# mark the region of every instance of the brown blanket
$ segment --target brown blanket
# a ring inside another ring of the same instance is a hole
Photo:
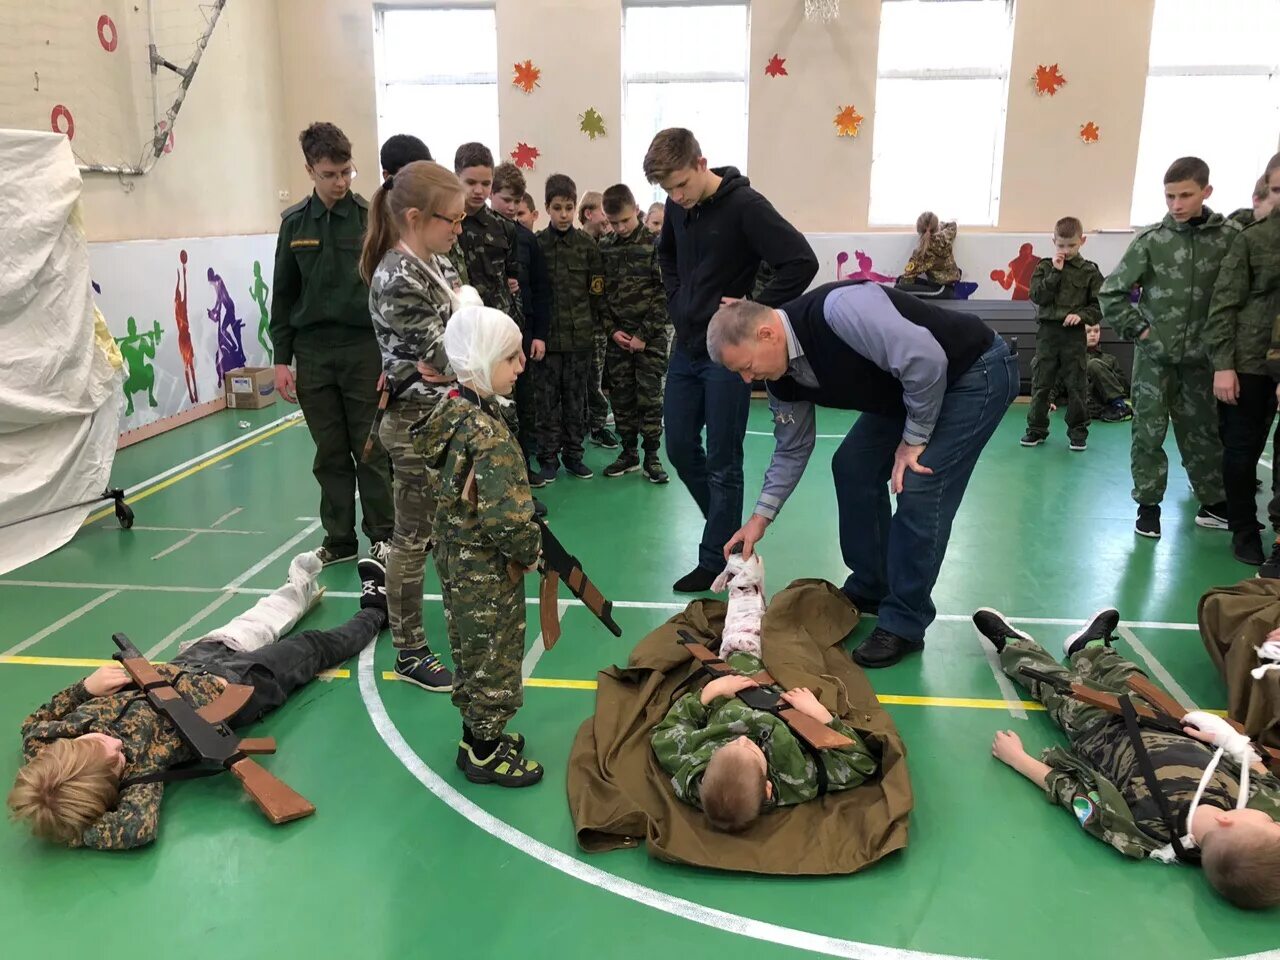
[[[710,830],[701,811],[677,800],[650,747],[650,732],[667,713],[675,689],[697,669],[676,637],[681,627],[715,649],[724,623],[725,603],[701,599],[641,640],[625,668],[612,667],[600,673],[595,713],[578,731],[569,762],[568,797],[579,845],[589,853],[636,845],[643,837],[652,856],[669,861],[762,874],[815,875],[852,873],[907,845],[907,817],[914,803],[901,739],[863,673],[839,645],[859,621],[856,610],[833,585],[821,580],[798,580],[774,597],[763,622],[763,658],[765,667],[784,688],[808,686],[828,709],[846,719],[881,752],[881,773],[862,786],[768,813],[744,833],[729,835]]]
[[[1270,631],[1280,626],[1280,579],[1245,579],[1234,586],[1213,589],[1201,598],[1198,616],[1202,641],[1228,687],[1228,713],[1231,718],[1242,724],[1248,735],[1264,745],[1280,748],[1280,671],[1270,671],[1257,681],[1249,673],[1260,664],[1255,651]]]

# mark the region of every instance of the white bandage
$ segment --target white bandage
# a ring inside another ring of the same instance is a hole
[[[520,349],[522,334],[515,322],[501,311],[476,304],[466,304],[455,311],[446,325],[443,341],[450,366],[460,381],[468,383],[486,395],[494,395],[491,376],[495,365],[514,350]],[[505,405],[512,401],[504,397],[494,396],[498,402]],[[459,296],[465,295],[470,288],[464,287]]]
[[[1267,672],[1275,670],[1280,671],[1280,640],[1267,640],[1260,646],[1255,648],[1259,661],[1268,661],[1251,671],[1251,676],[1255,679],[1261,679]]]

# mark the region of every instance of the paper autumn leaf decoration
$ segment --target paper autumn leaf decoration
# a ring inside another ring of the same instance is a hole
[[[593,108],[589,108],[585,113],[579,115],[580,125],[580,131],[586,134],[592,140],[605,135],[606,131],[603,117]]]
[[[766,75],[772,77],[787,76],[788,72],[785,67],[785,59],[776,54],[769,59],[764,70]]]
[[[1056,63],[1049,66],[1039,65],[1036,70],[1033,80],[1037,95],[1055,95],[1059,88],[1067,83]]]
[[[1081,140],[1086,143],[1094,143],[1098,142],[1100,134],[1100,130],[1092,120],[1081,126],[1079,135]]]
[[[540,151],[535,147],[529,145],[520,141],[510,155],[515,165],[522,168],[533,170],[535,161],[540,155]]]
[[[535,86],[540,86],[540,78],[541,70],[532,64],[531,60],[527,60],[522,63],[515,63],[513,85],[519,87],[526,93],[532,93]]]
[[[841,107],[833,122],[837,129],[837,136],[857,137],[861,123],[865,118],[857,113],[853,105]]]

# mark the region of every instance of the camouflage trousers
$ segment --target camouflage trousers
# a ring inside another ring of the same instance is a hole
[[[644,351],[637,353],[626,350],[610,340],[606,354],[606,365],[611,389],[610,398],[615,416],[615,427],[625,449],[634,449],[638,437],[643,437],[643,449],[657,451],[661,442],[663,407],[663,380],[667,364],[667,344],[661,340],[655,343],[648,343]]]
[[[1027,433],[1037,437],[1047,437],[1049,433],[1049,413],[1050,395],[1059,381],[1065,386],[1067,403],[1066,420],[1068,437],[1072,440],[1083,440],[1087,438],[1089,420],[1086,402],[1087,387],[1085,338],[1083,328],[1065,328],[1055,324],[1044,323],[1039,326],[1032,368],[1033,372],[1030,407],[1027,419]]]
[[[435,497],[424,459],[414,449],[410,428],[430,413],[435,404],[435,397],[408,395],[389,404],[379,428],[380,440],[390,455],[393,468],[393,494],[395,519],[386,568],[386,590],[389,623],[395,648],[418,649],[428,646],[423,621],[423,581],[426,558],[431,549],[431,526],[435,511]]]
[[[593,433],[604,428],[611,403],[604,397],[603,388],[606,378],[606,353],[608,338],[604,333],[598,333],[593,336],[593,346],[590,358],[591,364],[588,374],[586,394],[586,417],[587,433]]]
[[[1105,360],[1090,357],[1087,364],[1087,378],[1089,394],[1088,405],[1091,418],[1096,418],[1105,406],[1127,396],[1128,390],[1122,379]]]
[[[503,556],[495,551],[469,543],[443,542],[436,546],[434,560],[441,583],[444,611],[454,666],[453,704],[459,709],[464,724],[478,740],[496,740],[523,702],[522,664],[526,629],[524,581],[512,582]]]
[[[587,352],[549,352],[535,367],[535,384],[537,404],[536,419],[538,458],[541,465],[554,464],[561,455],[568,461],[582,460],[586,428],[584,416],[591,354]]]
[[[1212,365],[1206,360],[1169,364],[1153,363],[1139,343],[1135,350],[1131,404],[1133,408],[1131,454],[1132,498],[1141,505],[1158,505],[1164,497],[1168,476],[1168,460],[1163,448],[1170,419],[1173,423],[1176,442],[1194,493],[1202,505],[1219,504],[1225,499],[1222,475],[1223,448],[1219,436],[1216,403],[1212,390]]]

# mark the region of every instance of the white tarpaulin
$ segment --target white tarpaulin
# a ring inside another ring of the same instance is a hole
[[[8,527],[8,523],[95,497],[107,486],[116,447],[120,404],[120,354],[92,300],[86,240],[79,218],[80,176],[67,138],[58,134],[0,129],[0,289],[0,573],[7,572],[55,549],[71,539],[92,508],[84,506]]]

